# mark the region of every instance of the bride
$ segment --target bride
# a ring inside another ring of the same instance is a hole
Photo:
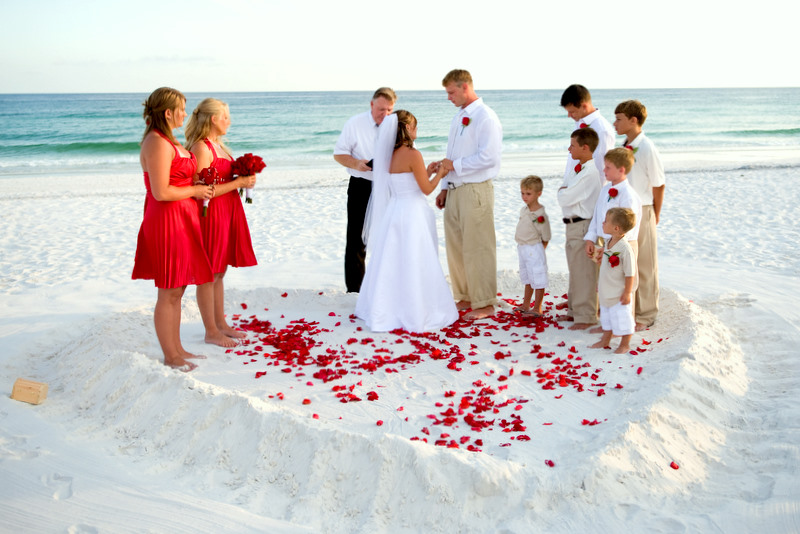
[[[434,213],[426,199],[447,172],[441,166],[434,177],[426,169],[421,153],[412,146],[417,136],[417,121],[413,114],[404,110],[399,110],[384,120],[380,126],[374,156],[373,188],[363,234],[367,244],[368,258],[365,275],[355,309],[356,316],[364,320],[372,331],[389,331],[400,328],[413,332],[422,332],[447,327],[459,318],[450,289],[442,271],[438,256],[438,242]]]

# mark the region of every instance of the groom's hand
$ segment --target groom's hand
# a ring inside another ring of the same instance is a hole
[[[446,158],[439,163],[444,167],[446,171],[450,172],[454,171],[454,168],[453,161]]]
[[[445,207],[447,192],[447,190],[442,190],[437,196],[435,200],[435,204],[437,208],[442,209]]]

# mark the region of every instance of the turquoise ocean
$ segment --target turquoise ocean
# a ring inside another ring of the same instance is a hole
[[[649,108],[645,131],[663,153],[694,154],[695,165],[703,165],[703,153],[712,152],[730,155],[709,164],[731,168],[773,165],[772,153],[800,156],[800,109],[794,104],[800,101],[800,88],[773,88],[765,89],[657,89],[593,90],[594,105],[612,122],[614,106],[623,99],[639,99]],[[144,124],[141,113],[146,94],[129,93],[123,94],[6,94],[0,95],[0,175],[114,173],[139,172],[138,151]],[[187,93],[187,112],[206,96],[218,97],[230,104],[232,123],[226,140],[236,156],[249,151],[264,157],[270,168],[299,169],[337,167],[332,158],[332,148],[346,119],[368,109],[371,92]],[[563,159],[573,125],[559,105],[561,90],[486,90],[478,93],[497,112],[504,129],[504,158],[529,161],[534,169],[537,158]],[[455,111],[443,91],[399,91],[396,109],[410,109],[420,121],[420,136],[416,144],[427,160],[444,156],[448,126]],[[763,154],[755,159],[740,160],[738,156],[744,152]]]

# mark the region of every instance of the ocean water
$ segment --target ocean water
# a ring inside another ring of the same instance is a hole
[[[633,97],[640,100],[649,108],[645,131],[664,154],[691,154],[695,165],[703,163],[705,153],[723,154],[707,165],[750,166],[753,160],[740,157],[745,153],[755,153],[759,165],[770,165],[775,153],[800,157],[800,110],[792,103],[800,101],[800,88],[774,88],[766,89],[685,89],[593,90],[593,103],[611,121],[616,103]],[[0,119],[5,127],[0,132],[0,175],[114,172],[139,172],[138,149],[144,126],[141,111],[146,94],[0,94]],[[249,152],[261,155],[271,168],[301,169],[337,167],[332,158],[332,148],[346,119],[368,109],[372,91],[359,92],[316,92],[187,94],[187,112],[206,96],[218,97],[230,104],[232,123],[226,139],[234,154]],[[504,127],[504,160],[524,161],[527,167],[535,168],[538,161],[563,162],[573,125],[559,105],[561,90],[478,91],[497,113]],[[444,156],[449,122],[455,112],[443,91],[399,91],[396,108],[412,110],[420,122],[417,145],[427,160]],[[776,166],[785,160],[777,157]]]

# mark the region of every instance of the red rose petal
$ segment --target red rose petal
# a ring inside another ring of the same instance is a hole
[[[675,470],[677,470],[679,469],[679,465],[675,462],[673,460],[670,464],[670,467]]]
[[[549,467],[551,467],[551,468],[555,466],[555,463],[551,460],[547,459],[549,460],[545,460],[545,464]]]

